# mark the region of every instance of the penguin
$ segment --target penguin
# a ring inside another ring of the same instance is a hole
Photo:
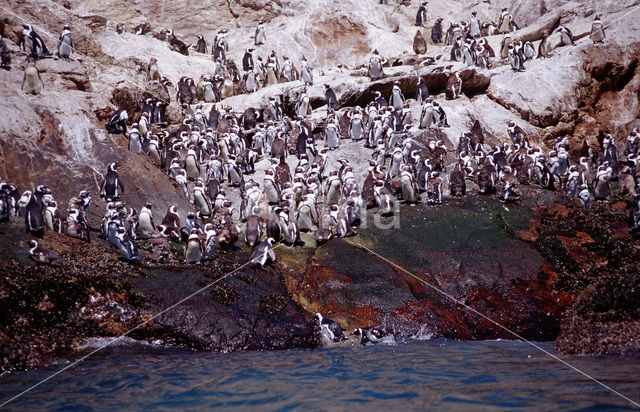
[[[206,54],[207,52],[207,46],[206,42],[204,38],[201,34],[198,34],[197,37],[198,39],[196,45],[196,51],[199,53]]]
[[[69,25],[65,25],[59,39],[58,44],[57,53],[60,58],[68,59],[73,51],[74,53],[74,48]]]
[[[368,74],[371,80],[378,80],[384,77],[383,69],[383,65],[386,64],[386,60],[379,55],[377,50],[374,50],[369,60],[368,70]]]
[[[122,182],[116,169],[118,165],[117,163],[110,163],[108,167],[107,173],[102,183],[101,188],[101,192],[100,196],[107,201],[117,200],[120,194],[124,192],[124,186]]]
[[[192,228],[189,235],[185,253],[185,259],[186,263],[190,264],[194,264],[200,263],[202,256],[201,244],[200,237],[198,233],[198,229]]]
[[[509,44],[508,47],[508,56],[509,62],[513,71],[525,71],[524,67],[523,62],[519,53],[517,53],[513,44]]]
[[[590,38],[594,44],[602,43],[606,37],[605,30],[604,26],[601,20],[599,15],[596,15],[592,23],[592,27],[590,33]]]
[[[30,24],[22,24],[23,30],[22,36],[19,43],[21,50],[26,51],[26,47],[30,48],[29,56],[36,60],[45,57],[51,56],[51,52],[48,50],[41,37],[38,35]]]
[[[29,241],[29,257],[38,263],[52,266],[57,267],[62,267],[62,261],[59,256],[56,252],[52,250],[38,245],[37,241],[33,239]]]
[[[197,158],[195,150],[190,147],[187,152],[187,155],[185,159],[185,164],[184,168],[187,174],[187,178],[192,181],[200,177],[200,165]]]
[[[202,215],[207,217],[212,215],[212,209],[209,197],[205,193],[205,189],[203,181],[199,178],[194,187],[193,192],[193,202],[195,207],[199,210]]]
[[[355,141],[363,140],[365,133],[365,125],[362,116],[361,112],[358,110],[352,114],[349,124],[348,133],[349,138]]]
[[[273,245],[275,241],[273,238],[269,237],[260,243],[258,247],[253,253],[250,262],[254,265],[260,265],[263,269],[267,263],[271,262],[275,262],[276,258],[273,249]]]
[[[536,52],[533,43],[528,40],[524,42],[522,50],[522,55],[523,55],[525,59],[523,60],[531,60],[536,57],[535,56]]]
[[[245,241],[248,246],[252,248],[256,246],[260,240],[262,233],[262,224],[261,219],[255,212],[259,213],[259,209],[256,205],[254,208],[254,214],[247,217],[245,232]]]
[[[427,203],[431,205],[436,204],[442,204],[442,180],[439,173],[435,170],[430,173],[426,183],[427,191]]]
[[[443,19],[440,17],[438,17],[435,22],[434,26],[432,27],[431,34],[431,38],[433,42],[433,43],[438,44],[442,42],[442,23]]]
[[[523,129],[518,126],[515,121],[511,121],[508,123],[508,127],[507,131],[509,136],[511,140],[514,145],[522,146],[526,142],[528,141],[527,137]]]
[[[503,7],[499,21],[498,26],[498,31],[502,34],[510,32],[518,29],[518,25],[513,21],[512,15],[508,13],[508,9]]]
[[[575,45],[573,35],[571,31],[566,27],[565,26],[562,26],[558,27],[557,32],[560,33],[561,37],[562,45]]]
[[[111,115],[105,128],[111,134],[126,134],[127,130],[126,123],[128,119],[128,112],[124,109],[118,109]]]
[[[305,91],[300,96],[298,102],[296,103],[295,110],[297,116],[301,117],[305,117],[311,114],[312,108],[310,102],[309,97]]]
[[[547,44],[549,36],[549,31],[545,29],[541,32],[542,38],[538,46],[538,53],[537,58],[548,57],[549,53],[548,49],[547,48]]]
[[[424,104],[426,100],[429,96],[429,91],[427,86],[426,85],[422,76],[418,76],[418,79],[416,87],[416,95],[415,97],[416,101],[420,103],[420,104]]]
[[[439,127],[451,127],[448,123],[447,116],[445,112],[443,107],[436,101],[432,103],[435,115],[436,125]]]
[[[153,253],[153,260],[157,262],[165,262],[171,259],[171,252],[169,243],[167,239],[163,234],[165,227],[159,224],[158,229],[159,231],[155,233],[151,236],[150,242]]]
[[[57,203],[52,200],[48,201],[45,209],[44,210],[44,221],[45,227],[49,230],[53,232],[62,233],[62,225],[60,219],[58,215]]]
[[[25,207],[25,222],[26,232],[38,237],[42,237],[43,233],[44,225],[43,219],[44,215],[43,210],[43,206],[42,202],[37,200],[36,195],[29,193],[28,196],[28,201]]]
[[[388,106],[388,103],[386,99],[382,96],[381,92],[377,91],[374,91],[374,101],[376,106],[378,110],[380,109]]]
[[[317,328],[319,336],[321,337],[325,344],[329,344],[346,340],[342,327],[336,322],[330,319],[324,318],[322,314],[318,312],[315,316],[317,323]]]
[[[413,50],[417,55],[424,54],[427,52],[427,45],[426,41],[422,35],[421,31],[417,30],[413,40]]]
[[[325,128],[325,143],[326,147],[332,150],[339,148],[340,144],[340,138],[338,128],[333,119],[330,119]]]
[[[301,65],[300,74],[302,79],[306,86],[307,85],[313,85],[313,73],[312,69],[307,60],[306,57],[303,56],[301,60]]]
[[[126,260],[132,262],[140,262],[141,258],[136,244],[130,236],[126,232],[124,227],[120,226],[117,230],[116,237],[116,248],[119,249],[125,259]]]
[[[609,180],[612,175],[612,170],[606,163],[602,165],[598,168],[596,175],[594,185],[594,198],[597,200],[608,200],[610,195],[610,191]]]
[[[450,100],[458,99],[461,93],[462,81],[460,77],[459,72],[455,71],[449,76],[445,90],[446,98]]]
[[[207,261],[211,260],[213,253],[215,247],[217,242],[217,234],[212,223],[207,223],[204,228],[204,243],[202,246],[203,251],[202,254],[201,261]]]
[[[578,196],[580,200],[585,207],[585,209],[586,213],[590,213],[591,207],[590,197],[590,193],[586,184],[581,184],[580,189]]]
[[[379,207],[379,214],[384,217],[389,216],[393,214],[393,206],[395,199],[393,195],[389,189],[385,185],[384,181],[379,180],[375,182],[374,189],[374,194],[376,202]]]
[[[255,46],[265,45],[266,41],[266,34],[263,22],[262,20],[259,20],[256,28],[254,37],[255,41],[254,42]]]
[[[276,207],[272,209],[267,218],[266,227],[266,234],[268,238],[272,238],[276,240],[280,240],[281,236],[281,229],[279,223],[279,218],[280,208]]]
[[[141,239],[146,239],[151,238],[156,231],[156,227],[153,221],[152,206],[151,202],[146,202],[140,211],[138,219],[138,234]]]
[[[325,99],[328,109],[335,110],[338,108],[338,101],[335,94],[333,90],[330,86],[329,84],[324,84],[324,89]]]
[[[502,40],[501,44],[500,53],[500,58],[505,59],[509,57],[509,46],[513,44],[513,40],[510,34],[505,34]]]
[[[35,63],[35,59],[33,57],[29,56],[27,60],[27,66],[25,67],[22,85],[21,87],[24,92],[29,94],[38,95],[41,93],[44,88],[44,85],[42,81],[38,70]]]
[[[477,16],[476,10],[472,11],[472,15],[469,22],[469,35],[474,38],[477,38],[481,36],[481,31],[480,29],[481,25],[479,20]]]
[[[414,177],[409,166],[408,165],[405,169],[400,172],[399,176],[401,188],[402,199],[407,203],[418,203],[418,192]]]
[[[171,236],[172,239],[179,239],[180,237],[179,233],[181,225],[179,215],[177,211],[177,206],[173,205],[169,207],[169,208],[166,214],[161,223],[165,229],[165,233]]]
[[[461,197],[465,195],[466,190],[466,186],[465,175],[461,168],[460,163],[456,163],[450,175],[449,184],[449,188],[450,192],[453,197]]]
[[[136,154],[143,154],[143,145],[142,136],[138,128],[138,123],[133,123],[129,131],[128,136],[128,150]]]
[[[427,6],[428,2],[424,1],[420,3],[420,5],[417,12],[415,26],[422,27],[425,23],[426,25],[427,17]]]
[[[395,80],[391,95],[389,99],[389,105],[397,111],[402,111],[405,102],[405,98],[400,88],[400,82]]]

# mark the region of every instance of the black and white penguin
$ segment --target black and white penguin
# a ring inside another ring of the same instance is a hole
[[[433,42],[433,43],[437,44],[442,42],[442,23],[443,19],[439,16],[436,20],[434,25],[431,31],[431,38]]]
[[[243,67],[243,71],[252,71],[254,68],[253,54],[252,54],[254,50],[253,48],[247,48],[243,56],[242,63]]]
[[[324,89],[325,99],[327,106],[328,109],[335,110],[338,108],[338,101],[336,96],[333,90],[330,86],[329,84],[324,84]]]
[[[51,56],[51,52],[48,50],[41,37],[38,35],[30,24],[22,24],[23,30],[22,36],[19,43],[21,50],[26,51],[26,48],[29,47],[31,52],[28,54],[36,60],[45,57]]]
[[[273,245],[275,242],[273,238],[269,237],[260,243],[258,247],[253,253],[251,259],[251,263],[255,265],[260,265],[263,269],[268,262],[275,262],[276,258],[275,254],[273,250]]]
[[[257,47],[266,43],[266,34],[263,22],[262,20],[259,20],[256,28],[254,37],[255,41],[254,43]]]
[[[427,21],[427,6],[428,2],[424,1],[422,1],[417,11],[415,25],[418,26],[423,26]]]
[[[105,127],[107,131],[111,134],[126,134],[127,130],[126,123],[128,119],[128,112],[124,109],[118,109],[111,115],[107,124]]]
[[[207,52],[207,45],[205,40],[203,36],[199,34],[197,36],[198,39],[196,45],[196,51],[200,53],[206,54]]]
[[[136,154],[143,154],[143,138],[138,128],[138,123],[133,123],[129,131],[128,136],[128,150]]]
[[[29,199],[25,207],[25,223],[26,231],[31,234],[38,237],[42,237],[44,226],[43,218],[44,216],[43,210],[44,206],[41,201],[39,201],[35,195],[28,192]]]
[[[313,74],[312,69],[307,60],[305,56],[303,56],[301,60],[301,65],[300,74],[301,78],[305,84],[306,85],[312,85],[313,83]]]
[[[245,230],[245,242],[249,247],[253,248],[259,242],[262,235],[262,222],[260,216],[254,213],[247,217],[247,220]],[[259,207],[255,206],[254,211],[259,211]]]
[[[386,59],[382,58],[379,54],[377,50],[374,50],[369,60],[368,70],[368,74],[371,80],[378,80],[384,77],[383,69],[383,65],[386,64]]]
[[[202,246],[203,251],[201,261],[208,261],[212,258],[215,247],[217,243],[217,234],[212,223],[207,223],[204,228],[204,243]]]
[[[416,95],[415,99],[421,104],[425,104],[424,103],[429,96],[429,91],[427,86],[426,85],[422,76],[418,76],[418,79],[416,89]]]
[[[43,264],[59,267],[62,266],[62,262],[59,256],[56,252],[52,250],[38,245],[37,241],[33,239],[29,241],[29,257],[38,263]]]
[[[107,201],[117,200],[120,194],[124,192],[124,186],[122,182],[116,169],[118,165],[117,163],[110,163],[108,167],[107,173],[102,183],[101,188],[100,196]]]
[[[460,77],[459,72],[455,71],[449,77],[446,86],[445,90],[446,98],[451,100],[456,99],[461,95],[462,80]]]
[[[610,191],[609,180],[612,175],[612,171],[610,167],[606,163],[602,165],[597,170],[595,179],[594,184],[594,198],[597,200],[608,200],[610,195]]]
[[[326,125],[325,130],[325,143],[327,148],[334,150],[340,147],[340,137],[338,127],[333,119],[329,119]]]
[[[561,36],[561,40],[563,45],[575,45],[573,36],[572,32],[568,28],[564,26],[559,26],[561,27],[558,27],[557,31]]]
[[[332,320],[325,318],[322,314],[318,312],[315,316],[317,323],[318,332],[325,344],[329,344],[346,340],[342,327],[336,322]]]
[[[69,25],[65,25],[59,39],[58,44],[57,53],[59,57],[63,58],[68,59],[73,51],[74,53],[74,48]]]
[[[507,47],[508,53],[508,59],[510,64],[513,71],[524,71],[524,65],[521,57],[519,53],[517,53],[513,44],[509,44]]]
[[[124,227],[120,226],[117,230],[116,236],[116,245],[117,249],[121,252],[125,260],[132,262],[140,262],[141,258],[136,244],[126,231]]]
[[[400,88],[400,82],[395,80],[391,95],[389,99],[389,105],[397,111],[402,111],[405,102],[405,98]]]
[[[599,15],[596,15],[593,22],[590,34],[590,38],[594,43],[594,44],[603,42],[606,37],[605,33],[605,29]]]
[[[185,254],[185,259],[186,263],[190,264],[194,264],[200,263],[202,256],[201,242],[199,233],[197,228],[193,228],[190,232],[187,243]]]
[[[590,193],[587,184],[582,184],[579,191],[578,196],[580,200],[585,207],[585,212],[590,213],[591,208]]]

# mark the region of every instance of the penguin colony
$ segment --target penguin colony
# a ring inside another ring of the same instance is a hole
[[[578,164],[569,161],[569,138],[559,137],[549,153],[530,143],[525,131],[512,121],[506,126],[511,142],[491,147],[485,144],[482,128],[477,121],[470,131],[463,133],[455,150],[448,149],[442,140],[433,140],[424,145],[411,135],[420,130],[435,130],[449,126],[444,109],[430,93],[422,77],[417,76],[415,101],[422,107],[419,118],[414,119],[400,83],[396,82],[389,97],[375,91],[368,106],[349,108],[343,116],[336,114],[341,103],[329,83],[324,85],[327,115],[322,124],[314,124],[309,117],[314,109],[307,94],[303,90],[292,113],[285,113],[280,96],[270,96],[265,108],[249,108],[238,116],[228,104],[214,104],[207,114],[202,103],[219,103],[226,98],[282,82],[300,82],[304,85],[313,85],[313,68],[303,55],[298,69],[290,58],[271,50],[263,61],[250,47],[244,52],[241,69],[226,57],[229,47],[226,29],[218,31],[210,49],[200,34],[195,45],[188,46],[168,29],[157,36],[177,52],[188,55],[190,49],[213,55],[214,77],[201,76],[198,82],[184,76],[175,87],[160,74],[156,59],[151,59],[147,68],[148,79],[176,92],[175,99],[181,105],[184,121],[179,125],[168,125],[164,112],[168,102],[151,99],[141,102],[142,115],[131,124],[127,110],[116,109],[105,126],[109,133],[126,135],[130,152],[147,157],[174,180],[182,194],[193,204],[193,210],[181,217],[176,206],[170,206],[161,219],[154,218],[155,209],[149,201],[139,210],[124,206],[125,187],[119,175],[117,162],[109,163],[99,194],[107,203],[99,233],[128,261],[140,262],[136,239],[149,239],[155,261],[164,262],[174,259],[169,242],[183,243],[185,263],[198,263],[216,258],[216,249],[233,249],[243,231],[243,241],[255,250],[251,262],[262,267],[275,260],[274,245],[282,241],[291,247],[301,244],[300,232],[310,232],[319,244],[332,238],[354,235],[366,209],[375,208],[381,216],[393,215],[395,202],[439,204],[445,201],[443,188],[447,181],[451,197],[465,196],[467,180],[475,181],[482,195],[496,194],[502,202],[517,202],[521,196],[519,185],[536,185],[545,190],[560,190],[581,200],[589,211],[591,200],[607,201],[611,193],[610,182],[618,180],[622,195],[634,200],[630,213],[630,231],[640,230],[637,159],[640,154],[640,134],[634,129],[623,144],[609,133],[602,132],[596,148],[583,141]],[[505,8],[498,23],[481,23],[474,11],[469,21],[453,22],[444,31],[442,18],[437,18],[431,32],[431,41],[451,45],[450,59],[489,69],[498,58],[507,59],[513,70],[524,70],[524,62],[535,57],[534,45],[512,39],[519,27]],[[90,241],[90,230],[85,217],[92,203],[88,191],[80,191],[61,214],[51,189],[44,184],[20,194],[16,185],[0,180],[0,223],[16,216],[24,219],[26,231],[39,238],[45,229]],[[32,26],[26,24],[20,46],[29,53],[23,85],[24,93],[40,94],[43,88],[35,61],[53,56]],[[370,150],[369,169],[361,185],[348,161],[333,154],[345,138],[358,142]],[[42,247],[34,240],[29,250],[34,261],[59,266],[60,260],[55,252]],[[387,59],[374,50],[367,65],[370,80],[383,78]],[[57,57],[67,59],[75,52],[69,25],[64,27],[57,47]],[[456,99],[462,92],[463,81],[457,71],[450,75],[446,88],[446,99]],[[505,35],[498,57],[483,37],[500,33]],[[596,15],[591,35],[594,44],[605,40],[604,26]],[[261,181],[252,179],[258,160],[267,158],[272,162]],[[269,42],[263,22],[259,22],[253,37],[257,48]],[[426,2],[420,3],[415,26],[423,27],[428,17]],[[10,55],[0,37],[1,67],[10,70]],[[568,28],[557,28],[563,45],[573,45],[573,38]],[[413,44],[417,54],[426,52],[426,41],[419,32]],[[318,322],[333,341],[338,335],[319,314]],[[234,204],[227,196],[232,190],[240,193],[241,202]],[[543,38],[537,57],[550,54]],[[357,331],[370,342],[375,336],[369,331]],[[293,156],[297,165],[291,169],[287,162]],[[233,219],[234,209],[239,210],[240,221]]]

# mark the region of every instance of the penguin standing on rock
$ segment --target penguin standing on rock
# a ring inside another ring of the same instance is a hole
[[[69,59],[70,55],[74,52],[74,48],[69,25],[65,25],[59,39],[57,53],[60,58]]]
[[[443,19],[440,17],[438,17],[432,29],[431,34],[431,38],[434,43],[437,44],[442,42],[442,23]]]
[[[110,163],[108,167],[107,173],[102,183],[100,190],[101,190],[100,195],[103,198],[107,201],[117,200],[120,194],[124,192],[124,186],[122,182],[116,169],[118,165],[117,163]]]
[[[416,16],[416,20],[415,25],[419,27],[424,26],[422,25],[426,24],[427,18],[427,7],[428,1],[427,3],[426,1],[421,3],[420,7],[418,9]]]
[[[28,46],[30,49],[30,56],[36,60],[45,57],[51,56],[51,52],[48,50],[41,37],[38,35],[30,24],[22,24],[23,29],[24,28],[23,32],[22,37],[19,43],[21,50],[25,51]]]
[[[36,66],[34,58],[30,56],[27,61],[27,65],[25,69],[24,74],[22,86],[22,90],[26,93],[36,95],[40,94],[44,87],[38,70]]]
[[[386,59],[383,59],[379,54],[377,50],[374,50],[369,60],[368,74],[371,80],[378,80],[384,77],[383,69],[383,65],[386,63]]]
[[[259,20],[257,26],[255,33],[255,45],[258,46],[262,45],[266,43],[266,34],[263,22],[262,20]]]
[[[43,218],[44,218],[43,207],[42,201],[39,201],[36,196],[28,192],[28,202],[25,208],[25,221],[26,231],[31,234],[38,237],[42,237],[44,225]]]
[[[108,133],[113,134],[126,134],[127,130],[126,123],[128,119],[128,112],[124,109],[118,109],[111,115],[107,124],[105,127]]]
[[[571,31],[566,27],[565,26],[562,26],[558,27],[557,32],[561,34],[561,38],[563,46],[564,45],[575,45],[573,35]]]
[[[332,89],[329,84],[324,84],[324,90],[325,98],[328,109],[336,110],[338,107],[338,101],[334,91]]]
[[[419,76],[418,79],[416,89],[416,95],[415,99],[421,104],[424,104],[425,100],[429,97],[429,91],[426,85],[422,76]]]
[[[508,56],[509,62],[513,71],[524,71],[525,69],[524,68],[523,61],[520,54],[516,52],[516,51],[513,44],[509,44],[508,47]]]
[[[604,25],[600,19],[599,15],[596,15],[591,27],[590,38],[595,44],[603,42],[606,37],[605,32]]]
[[[197,41],[196,48],[197,52],[205,54],[207,53],[207,45],[205,40],[203,36],[199,34],[197,36],[198,40]]]
[[[418,55],[427,53],[427,44],[420,30],[417,30],[413,40],[413,48],[414,52]]]
[[[258,247],[252,255],[251,259],[251,263],[255,265],[260,265],[263,269],[268,262],[275,262],[276,257],[273,249],[274,239],[270,237],[260,243]]]

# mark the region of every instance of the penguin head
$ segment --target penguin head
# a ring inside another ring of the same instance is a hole
[[[319,323],[322,323],[323,319],[323,317],[318,311],[315,315],[316,318]]]

